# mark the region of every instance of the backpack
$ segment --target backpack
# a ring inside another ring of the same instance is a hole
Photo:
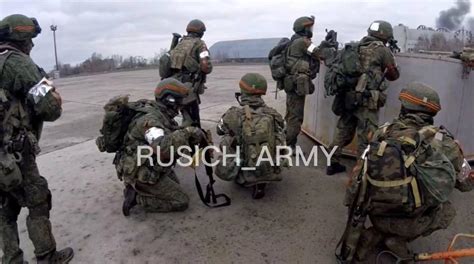
[[[339,94],[348,91],[354,90],[357,84],[359,77],[362,75],[363,71],[359,53],[359,44],[349,43],[351,44],[346,44],[344,48],[339,52],[334,60],[329,66],[324,78],[325,96],[331,96]]]
[[[159,72],[161,79],[164,79],[172,76],[171,61],[170,53],[168,51],[159,58]]]
[[[114,153],[121,150],[123,146],[125,136],[128,130],[129,126],[133,119],[149,112],[146,106],[148,100],[140,100],[136,102],[129,102],[129,95],[120,95],[110,99],[108,103],[104,106],[105,114],[103,120],[103,124],[100,130],[101,135],[96,140],[96,144],[100,152]]]
[[[290,39],[286,38],[282,38],[274,48],[270,51],[268,56],[270,68],[272,76],[272,78],[276,81],[283,81],[283,80],[287,74],[286,65],[286,52],[288,48],[291,43]]]
[[[273,162],[275,162],[276,146],[276,140],[274,118],[272,115],[263,112],[263,108],[251,109],[248,105],[244,105],[244,118],[242,123],[241,138],[241,145],[243,153],[243,162],[242,167],[256,168],[253,170],[242,170],[243,176],[245,182],[254,183],[260,178],[265,178],[274,173],[275,170],[269,161],[264,161],[257,165],[258,158],[265,147],[267,148]],[[262,158],[267,158],[267,155],[262,154]]]
[[[432,142],[438,139],[439,129],[433,126],[426,126],[418,131],[413,128],[406,127],[399,130],[390,131],[393,125],[387,124],[382,129],[382,133],[371,142],[365,153],[363,171],[367,181],[368,210],[371,215],[380,216],[393,216],[408,217],[417,215],[429,208],[435,207],[447,201],[449,194],[453,191],[456,177],[454,167],[448,158],[444,155],[443,151],[433,146]]]

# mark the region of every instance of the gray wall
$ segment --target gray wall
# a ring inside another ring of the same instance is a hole
[[[420,81],[430,85],[440,94],[442,111],[435,117],[435,125],[445,125],[462,144],[465,154],[474,160],[474,144],[473,140],[474,118],[474,73],[471,72],[468,79],[462,79],[462,63],[458,60],[430,55],[400,53],[396,55],[397,62],[401,69],[401,76],[396,82],[391,82],[388,91],[388,97],[386,106],[380,110],[380,124],[393,120],[398,114],[400,107],[398,96],[401,89],[408,83],[414,81]],[[305,133],[325,145],[329,144],[333,137],[334,129],[338,118],[332,113],[331,108],[333,97],[324,98],[324,74],[326,67],[322,66],[319,76],[315,80],[316,89],[314,94],[307,96],[305,108],[305,116],[303,127]],[[353,144],[344,151],[349,154],[355,154],[355,145]]]

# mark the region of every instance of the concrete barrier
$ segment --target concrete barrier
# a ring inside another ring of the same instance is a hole
[[[398,115],[400,108],[398,97],[399,91],[411,81],[420,81],[432,86],[440,95],[442,109],[435,118],[435,125],[444,125],[461,143],[465,154],[470,160],[474,160],[474,144],[473,140],[474,116],[474,73],[470,73],[466,78],[462,79],[463,66],[460,60],[431,55],[401,53],[396,55],[396,59],[401,71],[401,76],[397,81],[391,82],[387,92],[388,96],[386,106],[380,110],[380,124],[390,121]],[[324,145],[328,145],[332,140],[337,120],[337,116],[332,113],[331,108],[334,97],[324,97],[324,75],[326,71],[326,67],[322,65],[320,73],[314,82],[316,87],[315,92],[306,98],[304,123],[302,128],[304,133]],[[350,146],[346,147],[344,153],[351,155],[356,153],[354,141]]]

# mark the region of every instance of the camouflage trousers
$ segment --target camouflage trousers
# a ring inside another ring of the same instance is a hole
[[[288,146],[295,146],[297,142],[297,137],[300,132],[304,117],[304,113],[305,97],[307,96],[302,96],[298,95],[294,92],[287,92],[286,103],[286,112],[285,119],[287,127],[286,136],[286,142]]]
[[[43,256],[55,250],[56,246],[49,217],[49,213],[51,208],[51,194],[46,179],[40,176],[35,160],[35,156],[31,154],[27,155],[25,154],[20,165],[23,181],[21,185],[10,192],[0,195],[1,202],[0,213],[0,232],[1,244],[3,252],[2,263],[23,263],[23,252],[19,246],[19,238],[17,220],[22,207],[28,207],[29,213],[26,222],[29,237],[34,245],[35,250],[34,252],[37,257]]]
[[[373,134],[378,128],[378,110],[370,110],[366,108],[360,108],[352,113],[346,112],[341,115],[337,123],[332,143],[329,146],[329,150],[336,146],[338,147],[332,157],[331,162],[334,163],[339,163],[342,155],[342,149],[346,146],[350,144],[355,136],[357,137],[357,154],[360,156],[368,145],[369,139],[369,134]]]
[[[137,192],[137,203],[141,205],[147,212],[160,212],[183,211],[188,208],[189,198],[185,192],[180,188],[179,181],[174,172],[169,173],[171,174],[161,176],[155,184],[148,184],[138,181],[134,185],[134,187]]]
[[[199,103],[198,101],[194,101],[184,106],[181,111],[183,118],[182,125],[184,126],[188,126],[201,127],[200,118],[200,114]]]
[[[378,244],[383,243],[385,247],[399,256],[407,258],[412,256],[407,244],[421,236],[428,236],[438,230],[445,229],[450,225],[456,214],[455,209],[449,201],[436,208],[429,210],[420,216],[412,218],[378,217],[371,216],[370,219],[373,226],[367,229],[362,232],[358,248],[357,247],[356,258],[360,261],[366,260],[369,254]]]

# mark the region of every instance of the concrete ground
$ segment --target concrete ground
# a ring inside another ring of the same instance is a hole
[[[159,79],[157,70],[143,70],[63,79],[57,80],[56,84],[64,99],[64,114],[58,121],[46,125],[41,140],[42,153],[38,158],[41,173],[48,179],[53,196],[53,207],[51,217],[58,247],[71,246],[75,251],[75,257],[72,263],[324,263],[335,263],[334,249],[345,227],[346,209],[342,204],[347,177],[345,174],[329,177],[324,174],[324,161],[320,155],[320,167],[294,167],[283,171],[283,181],[269,186],[266,197],[261,200],[252,200],[250,191],[239,187],[232,183],[219,181],[215,184],[216,191],[228,194],[232,199],[232,205],[224,208],[210,209],[204,206],[199,199],[194,185],[193,172],[190,168],[176,168],[183,188],[191,198],[189,210],[178,213],[148,214],[138,207],[134,208],[130,217],[125,218],[121,213],[122,197],[122,183],[118,180],[112,163],[113,155],[98,152],[94,140],[99,133],[103,112],[102,107],[111,96],[122,94],[131,94],[133,99],[152,98],[154,88]],[[217,66],[208,79],[208,89],[202,99],[201,112],[205,127],[215,130],[215,123],[227,108],[237,104],[233,95],[237,90],[240,77],[247,72],[260,72],[271,80],[267,65],[248,66]],[[452,199],[459,213],[450,228],[414,242],[414,248],[418,251],[431,251],[445,249],[453,235],[461,232],[474,234],[474,209],[472,205],[474,193],[462,194],[456,191]],[[19,222],[22,246],[28,259],[33,261],[33,247],[28,238],[25,225],[26,210],[22,211]],[[271,93],[265,97],[268,104],[275,107],[284,115],[284,93],[280,93],[277,101]],[[314,143],[304,136],[300,136],[299,144],[308,149]],[[208,181],[202,168],[198,172],[203,185]],[[270,92],[275,88],[274,82],[269,82]]]

